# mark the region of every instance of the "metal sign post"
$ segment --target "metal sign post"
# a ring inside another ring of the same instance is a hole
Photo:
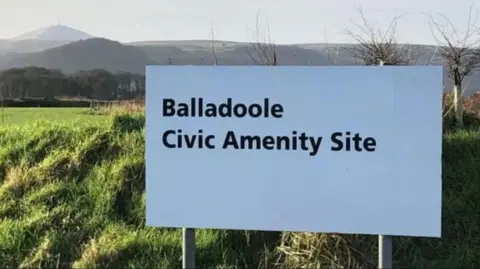
[[[391,236],[379,235],[378,238],[378,265],[379,269],[388,269],[392,268],[392,238]],[[389,65],[381,61],[379,64],[380,66]]]
[[[392,237],[390,236],[379,235],[378,240],[379,240],[379,244],[378,246],[379,250],[378,259],[378,263],[379,269],[391,269],[392,267]]]
[[[195,237],[195,229],[191,228],[183,228],[183,243],[182,250],[183,254],[182,261],[182,268],[185,269],[194,269],[195,267],[196,248]]]

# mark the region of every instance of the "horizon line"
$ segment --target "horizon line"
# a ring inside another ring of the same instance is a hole
[[[93,39],[101,39],[108,40],[120,43],[126,45],[140,43],[157,43],[192,42],[212,42],[219,43],[224,42],[233,43],[248,44],[257,43],[257,41],[246,41],[230,40],[216,39],[216,40],[196,38],[190,39],[170,39],[160,40],[150,39],[134,41],[122,41],[109,38],[103,37],[92,36],[91,38],[72,40],[64,39],[66,40],[56,39],[26,39],[4,38],[0,38],[0,41],[20,42],[25,41],[64,41],[68,41],[71,43]],[[321,45],[325,44],[340,45],[349,45],[360,44],[357,42],[353,42],[349,43],[343,42],[311,42],[289,43],[283,43],[271,42],[272,45],[286,46],[305,45]],[[437,44],[419,43],[399,42],[395,44],[401,45],[420,46],[442,46]],[[270,42],[265,42],[266,45]]]

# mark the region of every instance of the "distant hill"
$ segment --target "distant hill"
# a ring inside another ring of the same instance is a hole
[[[0,40],[0,55],[3,55],[11,53],[24,53],[37,52],[52,48],[61,46],[73,42],[68,40],[41,40],[33,39],[31,40],[20,40],[16,41],[10,40]]]
[[[12,41],[27,40],[33,40],[54,41],[64,40],[69,41],[75,41],[93,38],[95,37],[91,35],[64,25],[56,25],[54,26],[46,27],[31,31],[20,35],[11,39]]]
[[[21,35],[14,40],[0,40],[0,69],[15,67],[36,66],[59,69],[66,73],[72,73],[79,70],[102,68],[113,72],[120,71],[144,74],[146,64],[199,65],[210,65],[214,63],[214,58],[212,52],[212,41],[208,40],[149,41],[124,43],[101,38],[88,38],[92,35],[67,27],[58,26],[41,29]],[[279,65],[353,65],[357,64],[355,60],[347,50],[353,44],[330,44],[319,43],[309,44],[277,45],[276,48]],[[251,44],[243,42],[221,41],[216,40],[215,45],[216,58],[219,65],[248,65],[255,64],[251,57],[256,55]],[[417,65],[442,64],[444,63],[435,56],[436,46],[416,45],[411,48],[419,56]],[[480,75],[476,74],[469,77],[465,82],[467,95],[480,89]],[[446,89],[451,89],[451,84],[445,74]]]
[[[42,51],[48,49],[61,46],[72,42],[94,38],[94,36],[79,30],[63,25],[53,25],[55,26],[46,27],[27,32],[11,39],[4,39],[0,40],[0,55],[4,55],[10,53],[25,53]]]
[[[50,68],[59,69],[66,73],[72,73],[79,70],[104,69],[111,71],[123,71],[137,73],[144,73],[145,65],[150,64],[157,64],[157,62],[147,57],[145,51],[137,47],[122,45],[121,43],[104,39],[96,38],[74,42],[69,44],[39,52],[23,54],[9,54],[2,57],[0,61],[0,69],[16,67],[35,66]]]

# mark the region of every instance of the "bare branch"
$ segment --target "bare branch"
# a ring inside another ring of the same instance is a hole
[[[247,50],[247,52],[254,63],[258,65],[277,65],[278,63],[277,55],[275,45],[271,40],[270,29],[267,21],[267,37],[263,36],[263,31],[261,31],[260,26],[259,17],[259,13],[257,13],[256,21],[255,25],[254,42],[252,42],[251,46],[254,52],[253,53]]]
[[[418,58],[419,55],[415,52],[409,44],[398,44],[396,38],[396,32],[398,20],[405,15],[398,15],[394,17],[385,31],[375,28],[366,18],[361,8],[356,6],[356,8],[361,18],[361,23],[357,23],[351,20],[350,21],[356,30],[357,31],[347,28],[345,33],[356,41],[352,48],[347,48],[348,52],[359,62],[366,65],[377,65],[382,62],[392,65],[407,65],[414,64]]]
[[[480,30],[477,24],[479,11],[473,12],[474,3],[472,4],[469,9],[467,24],[464,31],[459,30],[448,18],[441,14],[436,14],[444,21],[443,24],[438,21],[430,14],[428,14],[429,20],[429,24],[433,37],[439,46],[438,51],[439,55],[446,63],[448,70],[449,77],[454,81],[454,85],[461,88],[463,79],[475,71],[480,68]]]

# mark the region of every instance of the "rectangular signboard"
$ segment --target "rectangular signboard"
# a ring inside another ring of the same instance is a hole
[[[441,188],[442,106],[442,66],[337,66],[333,67],[293,66],[148,66],[146,72],[146,160],[147,226],[177,227],[374,234],[441,237]]]

